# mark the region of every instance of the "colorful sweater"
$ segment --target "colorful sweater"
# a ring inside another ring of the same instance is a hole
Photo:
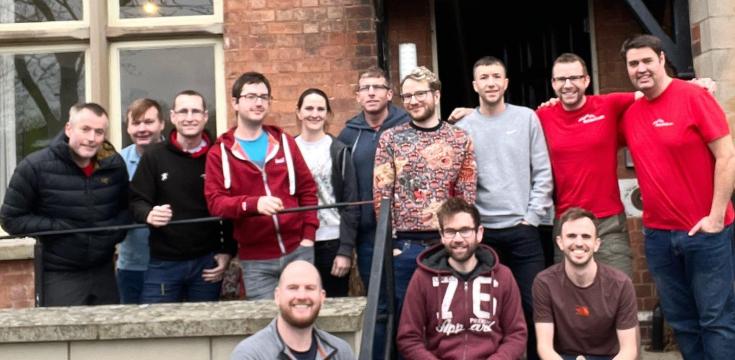
[[[373,193],[376,200],[386,198],[393,198],[392,209],[393,231],[429,231],[438,229],[435,212],[445,199],[458,196],[473,204],[476,197],[477,170],[471,138],[462,130],[444,121],[437,126],[429,129],[420,128],[411,123],[405,124],[388,130],[380,137],[375,159]]]

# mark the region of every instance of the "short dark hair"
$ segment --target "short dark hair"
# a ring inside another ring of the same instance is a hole
[[[575,54],[571,53],[563,53],[556,58],[552,65],[552,69],[556,64],[563,63],[572,63],[579,62],[582,66],[584,75],[588,75],[588,72],[585,60],[579,56]]]
[[[474,78],[474,73],[477,68],[481,66],[498,65],[502,67],[504,72],[507,78],[507,69],[503,61],[496,57],[492,56],[484,56],[476,61],[473,66],[473,76]]]
[[[266,87],[268,91],[268,95],[272,96],[270,83],[266,77],[262,73],[256,72],[244,72],[233,84],[231,96],[239,101],[239,100],[243,86],[247,84],[256,84],[263,83]]]
[[[303,91],[298,99],[297,104],[297,110],[300,110],[303,104],[305,97],[312,94],[319,95],[325,99],[326,105],[327,113],[331,114],[332,112],[328,96],[323,90],[316,88],[310,88]]]
[[[589,218],[593,222],[595,229],[595,236],[599,235],[598,234],[599,219],[591,212],[582,208],[576,207],[572,207],[565,211],[561,216],[559,220],[559,233],[561,236],[561,230],[566,222],[577,220],[583,218]]]
[[[100,104],[92,102],[87,102],[85,103],[78,103],[72,106],[69,111],[69,120],[70,122],[74,121],[75,115],[79,112],[85,109],[91,111],[97,116],[102,116],[109,117],[106,111]]]
[[[199,96],[202,101],[203,109],[201,110],[206,111],[207,111],[207,104],[205,98],[198,92],[194,90],[185,90],[181,91],[175,95],[172,104],[172,109],[176,109],[176,99],[180,96],[184,95],[189,96]]]
[[[658,57],[663,51],[663,47],[662,42],[657,36],[646,34],[633,36],[624,41],[621,47],[621,55],[624,60],[626,60],[626,55],[628,50],[633,49],[649,48],[655,52]]]
[[[384,78],[386,81],[386,85],[390,88],[392,87],[389,75],[385,70],[377,66],[372,66],[367,69],[358,75],[357,84],[356,86],[359,87],[359,81],[364,78]]]
[[[443,230],[444,221],[450,217],[460,213],[469,213],[473,220],[473,226],[477,229],[480,225],[480,215],[478,209],[472,204],[459,197],[453,197],[446,200],[439,208],[436,213],[440,228],[440,230]]]
[[[163,121],[161,108],[160,104],[156,101],[152,99],[146,98],[139,98],[130,103],[127,109],[126,116],[126,121],[132,121],[144,115],[145,112],[151,108],[155,108],[158,112],[158,120]]]

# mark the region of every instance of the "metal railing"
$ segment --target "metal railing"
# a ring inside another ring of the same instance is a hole
[[[361,342],[361,349],[359,355],[360,360],[373,360],[373,346],[376,341],[385,341],[384,359],[393,359],[393,354],[395,326],[396,322],[393,269],[391,213],[391,199],[382,199],[380,205],[380,214],[378,218],[374,246],[367,296],[367,305],[364,318]],[[385,314],[378,314],[378,306],[381,293],[381,286],[384,290],[383,295],[387,304],[387,310]],[[385,323],[385,339],[375,339],[375,332],[377,323]]]

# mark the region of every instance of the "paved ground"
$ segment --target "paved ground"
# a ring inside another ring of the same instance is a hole
[[[648,352],[643,349],[640,360],[681,360],[682,358],[678,351],[660,352]]]

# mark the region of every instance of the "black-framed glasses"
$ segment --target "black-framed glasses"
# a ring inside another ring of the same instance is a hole
[[[205,111],[201,109],[193,109],[181,108],[183,109],[174,110],[174,114],[181,116],[187,116],[185,115],[190,114],[193,116],[198,116],[203,115]]]
[[[245,93],[247,94],[242,94],[238,97],[245,99],[245,100],[250,102],[254,102],[258,99],[262,100],[263,102],[267,102],[271,100],[271,96],[269,94],[265,94]]]
[[[583,79],[587,76],[585,75],[574,75],[572,76],[567,76],[553,77],[552,80],[559,83],[564,83],[568,80],[574,83]]]
[[[411,93],[406,93],[400,94],[400,96],[401,100],[405,103],[409,103],[410,102],[412,98],[414,98],[418,101],[423,101],[427,98],[427,94],[431,93],[433,91],[431,90],[420,90],[422,91],[418,91]]]
[[[464,227],[459,229],[444,228],[441,232],[442,236],[448,239],[453,239],[458,233],[462,238],[466,239],[470,238],[477,230],[474,228],[468,227]]]
[[[368,84],[366,85],[358,86],[357,91],[363,93],[369,92],[372,87],[373,91],[384,90],[386,91],[390,89],[387,85],[383,84]]]

